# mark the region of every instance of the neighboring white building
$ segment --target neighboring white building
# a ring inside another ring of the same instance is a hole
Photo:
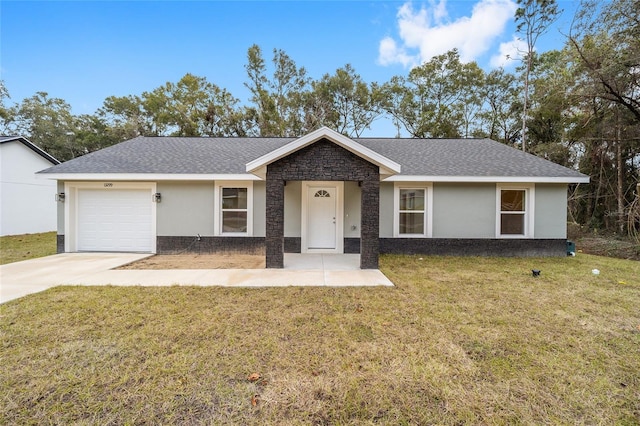
[[[36,178],[35,173],[39,171],[60,163],[59,161],[23,137],[13,136],[0,136],[0,236],[55,231],[57,222],[56,215],[57,206],[55,201],[56,182]]]

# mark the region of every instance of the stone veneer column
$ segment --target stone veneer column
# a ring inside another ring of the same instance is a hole
[[[367,180],[362,182],[361,191],[361,241],[360,254],[361,260],[360,265],[361,269],[378,269],[379,245],[379,181],[377,175],[375,179]]]
[[[267,173],[266,192],[266,236],[265,240],[266,258],[266,268],[284,268],[284,183],[279,174],[273,174]]]

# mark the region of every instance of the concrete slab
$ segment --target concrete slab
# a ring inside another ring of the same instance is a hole
[[[150,254],[125,253],[66,253],[2,265],[0,265],[0,304],[26,295],[39,292],[58,285],[66,284],[80,280],[84,277],[90,276],[98,271],[102,271],[121,266],[151,256]]]
[[[311,253],[309,254],[285,253],[284,258],[284,269],[289,270],[323,270],[327,269],[334,270],[360,270],[360,254],[321,254]]]
[[[67,253],[0,266],[0,303],[41,291],[59,285],[165,286],[180,285],[240,287],[328,286],[393,286],[392,282],[378,270],[359,270],[359,255],[293,254],[285,254],[285,269],[233,269],[195,270],[114,270],[113,268],[151,256],[147,254],[113,253]]]

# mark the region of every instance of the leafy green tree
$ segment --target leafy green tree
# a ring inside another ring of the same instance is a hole
[[[341,68],[337,69],[334,75],[325,74],[322,79],[313,83],[313,88],[316,95],[315,101],[319,102],[326,107],[321,124],[332,128],[339,132],[351,137],[360,137],[364,130],[368,129],[376,118],[382,113],[382,93],[377,83],[368,84],[362,80],[361,76],[357,74],[351,65],[348,64]]]
[[[209,82],[203,77],[198,77],[187,73],[177,84],[167,83],[164,88],[167,101],[165,117],[165,123],[173,129],[172,136],[199,136],[203,135],[216,136],[234,135],[234,131],[228,128],[236,118],[235,109],[239,101],[228,92]]]
[[[74,144],[74,118],[71,113],[71,105],[59,98],[50,98],[46,92],[38,92],[31,97],[12,107],[10,113],[14,118],[10,126],[11,133],[28,137],[31,141],[58,159],[63,160],[74,158],[82,154],[82,150]]]
[[[117,138],[109,131],[107,123],[96,114],[83,114],[79,116],[74,116],[73,123],[74,128],[72,137],[77,156],[83,155],[115,144],[122,141]]]
[[[267,67],[259,45],[253,45],[248,50],[247,56],[248,62],[245,67],[249,81],[244,84],[250,91],[252,95],[250,99],[254,106],[247,108],[247,117],[254,123],[255,133],[261,136],[298,136],[305,131],[305,101],[308,97],[310,80],[304,68],[298,68],[294,61],[283,51],[274,49],[273,63],[274,67],[273,76],[270,80],[267,76]]]
[[[6,134],[9,128],[10,123],[13,121],[13,115],[14,111],[4,103],[11,98],[3,80],[0,80],[0,134]]]
[[[530,81],[532,90],[530,101],[529,116],[527,124],[529,140],[528,146],[531,153],[565,166],[572,166],[573,162],[571,146],[573,142],[568,136],[567,132],[573,125],[571,118],[575,100],[574,96],[568,96],[567,89],[572,88],[574,75],[570,65],[571,61],[566,50],[553,50],[536,56],[532,68]]]
[[[147,122],[146,136],[159,136],[168,135],[171,129],[172,119],[172,112],[169,105],[169,95],[167,86],[171,83],[167,83],[166,85],[158,87],[149,92],[146,91],[141,94],[141,106]]]
[[[590,80],[598,87],[600,97],[621,105],[628,110],[640,121],[640,74],[637,70],[640,66],[640,4],[635,0],[616,0],[606,3],[593,0],[586,0],[582,2],[570,35],[569,40],[577,55],[576,60],[581,63]]]
[[[120,97],[110,96],[105,99],[102,106],[97,112],[97,116],[101,118],[107,125],[105,132],[109,133],[114,140],[122,141],[147,134],[148,130],[147,121],[142,106],[142,100],[137,96],[129,95]]]
[[[580,83],[574,92],[582,98],[582,111],[591,127],[596,127],[585,142],[585,152],[592,157],[592,161],[581,162],[581,170],[591,175],[593,189],[589,190],[586,216],[593,226],[612,227],[612,217],[618,231],[622,232],[629,221],[627,217],[639,177],[640,153],[640,78],[638,71],[640,64],[640,4],[632,0],[616,0],[606,3],[587,0],[582,2],[569,36],[569,43]],[[615,171],[613,177],[608,171]]]
[[[413,137],[454,137],[468,136],[475,133],[475,121],[480,117],[479,113],[483,100],[477,95],[484,82],[484,73],[475,62],[464,64],[460,62],[458,51],[454,49],[445,54],[436,56],[429,61],[411,70],[408,77],[395,76],[382,89],[385,99],[385,111],[393,117],[395,123],[402,126]]]
[[[108,97],[98,112],[99,116],[109,125],[106,131],[116,139],[123,140],[141,135],[150,136],[241,136],[246,135],[247,124],[244,110],[238,106],[239,101],[227,91],[209,82],[203,77],[187,74],[176,83],[169,82],[148,92],[143,92],[141,96]]]
[[[503,68],[491,71],[486,77],[485,83],[480,90],[480,95],[484,102],[484,108],[480,113],[480,117],[483,127],[485,136],[514,147],[518,139],[520,130],[519,124],[521,119],[521,104],[519,101],[518,94],[520,90],[517,78],[514,74],[506,72]]]

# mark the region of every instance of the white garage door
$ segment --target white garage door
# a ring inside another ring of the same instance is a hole
[[[77,227],[77,251],[135,252],[150,252],[152,248],[152,204],[150,190],[124,189],[79,189],[78,194]]]

